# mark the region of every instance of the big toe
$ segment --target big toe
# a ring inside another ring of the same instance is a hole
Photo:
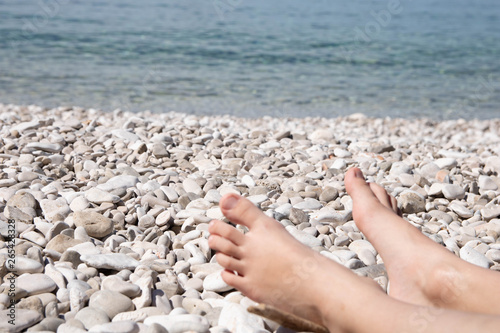
[[[372,211],[382,206],[394,213],[400,215],[396,199],[393,196],[389,195],[385,189],[379,185],[374,183],[367,183],[364,178],[363,174],[359,168],[352,168],[345,174],[345,182],[346,190],[353,200],[354,214],[360,215],[359,211]]]
[[[382,222],[395,214],[395,210],[392,206],[392,199],[382,187],[378,186],[370,186],[370,183],[366,182],[362,173],[358,168],[353,168],[347,172],[344,179],[347,192],[351,197],[353,201],[353,217],[360,230],[366,234],[369,227],[375,224],[367,222],[375,220],[379,222]],[[397,210],[397,203],[395,203],[396,207]]]
[[[351,168],[346,174],[344,179],[347,192],[351,197],[355,206],[361,204],[365,205],[370,204],[375,204],[379,203],[379,201],[369,185],[365,180],[363,174],[360,169],[356,168]]]
[[[233,193],[229,193],[221,198],[220,203],[220,208],[225,217],[226,217],[232,222],[236,224],[244,225],[250,229],[257,223],[264,220],[269,219],[262,211],[251,202],[247,199]]]

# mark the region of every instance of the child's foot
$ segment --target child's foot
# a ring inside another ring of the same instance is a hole
[[[216,257],[219,264],[226,269],[222,274],[223,280],[256,302],[270,304],[284,311],[290,312],[320,324],[327,324],[323,311],[348,319],[356,314],[355,307],[359,306],[364,298],[384,294],[375,282],[358,277],[346,268],[330,260],[302,244],[290,235],[282,225],[266,215],[248,200],[234,194],[228,194],[221,199],[220,206],[225,216],[234,223],[246,226],[249,230],[245,235],[229,224],[216,220],[212,221],[209,228],[210,233],[209,244],[211,248],[217,251]],[[334,322],[341,327],[343,319],[337,318]]]
[[[226,270],[221,274],[224,280],[255,301],[270,304],[282,310],[290,312],[321,324],[340,325],[358,322],[352,315],[367,296],[383,301],[381,289],[372,281],[359,278],[350,271],[303,245],[292,237],[281,224],[268,217],[248,200],[230,193],[221,199],[221,209],[225,216],[234,223],[246,226],[250,230],[245,235],[223,221],[213,221],[210,226],[209,245],[217,252],[217,260]],[[390,295],[399,300],[419,305],[427,305],[487,313],[498,314],[500,310],[496,305],[498,297],[490,290],[500,290],[500,279],[498,274],[463,261],[441,246],[433,242],[396,214],[396,201],[380,186],[366,183],[359,169],[353,169],[346,174],[345,181],[346,187],[354,202],[353,215],[357,225],[379,252],[384,260],[391,284]],[[483,283],[478,284],[478,276]]]
[[[346,173],[345,184],[348,194],[353,198],[353,217],[358,227],[377,250],[383,259],[388,273],[390,284],[389,294],[399,300],[419,305],[433,306],[489,313],[500,313],[500,309],[486,304],[484,297],[480,300],[474,299],[470,289],[472,284],[477,284],[476,279],[470,280],[471,273],[492,277],[491,272],[472,265],[460,259],[443,247],[432,241],[409,223],[395,213],[395,200],[379,185],[365,182],[363,175],[359,169],[353,168]]]

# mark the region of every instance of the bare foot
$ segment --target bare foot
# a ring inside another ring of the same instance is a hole
[[[354,168],[347,172],[345,179],[346,190],[353,200],[353,217],[357,226],[378,251],[384,261],[388,273],[390,284],[390,295],[399,300],[418,305],[435,306],[470,311],[496,314],[500,314],[500,308],[493,305],[498,296],[492,295],[485,290],[481,290],[480,279],[487,278],[489,282],[499,286],[500,282],[500,276],[490,271],[465,262],[440,245],[429,239],[416,228],[395,213],[395,200],[379,185],[366,183],[360,169]]]
[[[221,199],[220,206],[225,216],[234,223],[246,226],[250,230],[244,234],[228,224],[217,220],[212,221],[209,228],[210,233],[209,242],[210,247],[217,251],[216,257],[219,264],[226,269],[222,274],[223,280],[256,302],[269,304],[323,325],[334,322],[338,330],[346,321],[355,322],[356,309],[365,297],[383,297],[383,291],[372,280],[360,278],[344,267],[330,260],[302,244],[290,235],[282,225],[267,216],[248,200],[234,194],[228,194]],[[332,315],[337,317],[331,322],[326,318]]]
[[[496,314],[500,311],[497,305],[500,276],[496,273],[465,262],[429,239],[395,213],[395,202],[382,187],[372,184],[367,184],[358,168],[348,171],[345,179],[347,191],[352,196],[354,204],[353,216],[359,228],[378,250],[385,262],[391,282],[390,299],[372,280],[360,278],[344,267],[337,264],[300,243],[288,233],[281,224],[268,217],[249,201],[237,195],[229,194],[220,199],[221,209],[225,216],[234,223],[246,226],[250,230],[243,234],[230,225],[217,220],[211,222],[209,244],[217,252],[217,260],[226,270],[221,274],[224,280],[255,301],[270,304],[282,310],[290,312],[329,327],[331,332],[352,331],[357,324],[367,324],[355,316],[360,309],[369,314],[394,306],[393,311],[404,308],[411,309],[410,316],[416,311],[410,304],[437,306],[468,311]],[[384,323],[393,320],[391,311],[385,311],[386,319],[375,321]],[[399,300],[405,303],[393,303]]]

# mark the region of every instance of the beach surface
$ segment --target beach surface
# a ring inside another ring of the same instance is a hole
[[[345,171],[354,166],[360,167],[368,180],[382,185],[396,198],[406,220],[434,240],[465,260],[492,270],[500,270],[500,119],[438,121],[426,119],[369,118],[359,113],[339,118],[238,118],[230,116],[197,116],[171,112],[162,114],[146,112],[131,113],[118,110],[110,112],[74,107],[47,108],[0,104],[0,278],[0,331],[91,332],[286,332],[278,324],[246,312],[246,308],[254,303],[220,279],[221,269],[208,245],[208,223],[213,219],[224,219],[217,205],[222,195],[233,192],[243,195],[285,226],[290,233],[304,244],[361,275],[374,279],[387,291],[388,280],[382,259],[357,228],[352,218],[352,200],[346,193],[343,179]]]

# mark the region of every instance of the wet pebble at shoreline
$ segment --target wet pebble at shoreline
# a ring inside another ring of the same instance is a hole
[[[294,237],[333,260],[377,281],[386,289],[387,278],[381,258],[352,222],[352,201],[346,193],[342,175],[352,166],[360,166],[369,181],[380,183],[397,199],[406,219],[429,237],[465,260],[489,269],[500,270],[500,120],[435,122],[427,120],[373,119],[358,115],[334,119],[307,118],[303,119],[240,119],[227,116],[200,117],[175,113],[164,114],[111,112],[64,107],[49,110],[34,106],[0,105],[0,274],[3,292],[0,296],[0,331],[91,332],[275,332],[279,326],[245,311],[251,301],[227,285],[220,277],[221,269],[208,245],[208,222],[214,218],[223,218],[217,204],[221,196],[231,192],[243,195],[285,226]],[[9,303],[9,219],[15,220],[16,289],[16,326],[8,325]]]

